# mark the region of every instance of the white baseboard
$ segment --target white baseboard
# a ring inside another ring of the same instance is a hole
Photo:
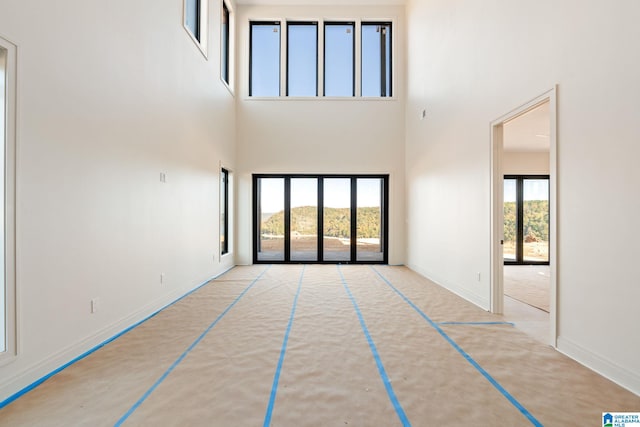
[[[129,331],[187,295],[230,270],[234,266],[193,287],[180,289],[163,296],[144,306],[130,315],[101,329],[95,333],[67,347],[16,373],[5,379],[0,387],[0,409],[6,400],[11,401],[38,385],[41,381],[48,378],[98,349],[107,343]]]
[[[446,289],[466,300],[478,306],[484,310],[489,311],[490,304],[488,299],[461,286],[448,281],[442,280],[425,270],[413,264],[409,264],[406,266],[425,278]]]
[[[624,388],[640,396],[640,376],[634,373],[575,343],[563,337],[558,337],[557,342],[557,350],[603,376],[609,379]]]

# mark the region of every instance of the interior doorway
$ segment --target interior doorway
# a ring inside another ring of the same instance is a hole
[[[557,282],[556,277],[557,253],[556,228],[556,88],[519,107],[492,123],[492,267],[491,312],[505,314],[505,320],[513,321],[523,331],[543,342],[556,346],[556,298]]]

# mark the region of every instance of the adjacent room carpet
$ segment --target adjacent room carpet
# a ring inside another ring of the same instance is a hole
[[[516,266],[504,266],[504,294],[520,301],[544,311],[549,312],[550,302],[550,273],[549,266],[539,265],[521,265]]]

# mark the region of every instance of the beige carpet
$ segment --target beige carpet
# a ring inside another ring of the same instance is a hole
[[[539,265],[524,265],[520,266],[504,266],[504,294],[520,301],[547,312],[548,314],[550,305],[550,273],[549,266]]]
[[[569,426],[599,425],[602,411],[639,411],[640,398],[520,332],[497,316],[489,314],[402,267],[312,265],[308,266],[250,266],[235,269],[57,375],[0,411],[0,426],[230,426],[387,426],[402,425],[425,426],[523,426],[528,425]]]

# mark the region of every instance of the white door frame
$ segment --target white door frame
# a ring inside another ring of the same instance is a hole
[[[504,224],[503,211],[504,187],[503,180],[503,130],[504,124],[528,112],[544,103],[549,102],[550,129],[549,174],[549,251],[550,273],[550,337],[549,342],[553,347],[557,347],[557,286],[558,262],[557,239],[557,86],[495,120],[491,122],[491,290],[491,313],[503,314],[504,302],[504,285],[503,281],[504,267],[502,242],[504,237],[503,222]]]

